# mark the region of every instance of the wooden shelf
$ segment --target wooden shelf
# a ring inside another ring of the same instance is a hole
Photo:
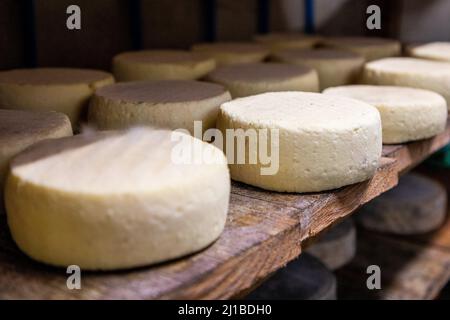
[[[151,267],[121,272],[95,273],[82,273],[82,290],[68,290],[66,286],[67,275],[63,269],[52,268],[33,262],[22,254],[14,245],[9,235],[4,217],[0,220],[0,298],[43,299],[153,299],[174,298],[181,299],[220,298],[230,298],[240,296],[273,272],[298,256],[301,252],[301,244],[351,213],[363,204],[393,187],[397,184],[399,175],[417,164],[450,141],[450,125],[445,132],[431,139],[407,144],[384,147],[380,167],[372,180],[328,192],[309,194],[288,194],[269,192],[242,184],[233,183],[228,219],[225,230],[219,240],[205,250],[189,257]]]

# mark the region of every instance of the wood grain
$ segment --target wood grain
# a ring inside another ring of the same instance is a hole
[[[43,299],[190,299],[218,298],[223,299],[242,295],[273,272],[298,256],[301,251],[301,243],[324,230],[350,214],[363,204],[396,185],[398,178],[399,169],[411,168],[436,150],[450,142],[450,127],[445,132],[431,139],[420,141],[397,147],[392,151],[385,150],[379,170],[371,180],[332,191],[312,194],[295,194],[270,192],[233,182],[229,214],[225,230],[219,240],[205,250],[186,258],[155,266],[128,271],[103,273],[82,273],[82,289],[71,291],[66,288],[66,277],[65,270],[51,268],[34,262],[23,255],[12,243],[4,220],[0,222],[0,298]]]

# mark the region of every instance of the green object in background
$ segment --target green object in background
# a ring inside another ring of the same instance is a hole
[[[450,168],[450,144],[449,144],[444,147],[429,157],[426,161],[426,165],[442,167],[446,168]]]

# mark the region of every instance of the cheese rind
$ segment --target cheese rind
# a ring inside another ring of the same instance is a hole
[[[120,83],[98,90],[91,101],[89,109],[89,122],[96,125],[100,130],[111,129],[120,129],[140,125],[147,125],[163,127],[173,129],[187,129],[192,133],[194,129],[194,121],[201,121],[204,130],[215,126],[219,105],[231,99],[230,94],[221,86],[216,84],[194,81],[168,80],[166,81],[149,81]]]
[[[381,124],[379,112],[372,106],[349,98],[333,97],[317,93],[295,92],[279,92],[277,93],[268,93],[234,100],[223,104],[220,109],[218,120],[218,128],[227,136],[227,129],[260,129],[278,129],[279,137],[278,141],[266,143],[268,154],[279,151],[278,171],[274,174],[261,174],[261,168],[269,167],[258,158],[257,163],[252,164],[248,161],[244,164],[235,163],[230,165],[231,177],[235,180],[240,181],[269,190],[289,192],[311,192],[329,190],[369,179],[375,173],[381,154]],[[248,155],[249,144],[245,144],[245,154]],[[257,143],[261,148],[262,140]],[[235,144],[238,149],[243,146]]]
[[[440,61],[446,62],[450,62],[450,42],[433,42],[424,44],[416,45],[407,46],[406,51],[409,56],[419,58]]]
[[[108,132],[83,135],[35,144],[13,160],[6,188],[6,205],[9,225],[13,239],[22,251],[34,259],[52,265],[65,267],[74,264],[85,270],[108,270],[137,267],[160,262],[192,253],[205,247],[218,238],[224,227],[230,194],[230,180],[225,158],[222,152],[213,146],[185,134],[178,134],[183,139],[173,140],[171,131],[136,128],[126,132]],[[203,163],[184,162],[178,163],[173,154],[176,147],[182,147],[204,157]]]
[[[261,62],[268,56],[269,52],[264,46],[255,43],[245,42],[218,42],[214,43],[205,43],[197,44],[192,46],[192,51],[202,53],[205,55],[214,59],[218,65],[240,64]]]
[[[113,59],[113,71],[114,75],[118,81],[165,80],[193,80],[201,78],[214,69],[216,65],[215,60],[199,53],[180,50],[146,50],[144,51],[127,52],[116,55]]]
[[[326,47],[330,47],[338,49],[347,50],[361,55],[368,61],[370,61],[388,57],[397,56],[401,55],[401,43],[396,40],[383,38],[369,37],[332,37],[324,39],[323,44]]]
[[[80,122],[87,107],[90,98],[96,89],[114,82],[112,75],[102,71],[82,69],[46,68],[38,68],[34,69],[20,69],[0,72],[0,108],[11,109],[18,109],[40,111],[56,111],[64,113],[68,115],[74,127]]]
[[[72,135],[72,129],[70,121],[67,116],[61,113],[46,111],[39,112],[15,110],[6,110],[0,109],[0,195],[3,200],[4,183],[10,160],[19,153],[33,144],[42,140],[53,138],[58,138]],[[0,212],[4,201],[0,201]]]
[[[381,117],[383,134],[383,143],[388,144],[400,143],[429,138],[445,130],[447,119],[447,105],[445,99],[440,95],[434,92],[426,90],[405,87],[385,86],[354,85],[330,88],[322,92],[325,94],[348,97],[363,101],[376,107],[380,113]]]
[[[276,63],[255,63],[251,64],[227,66],[217,68],[207,76],[205,80],[220,84],[226,87],[230,92],[233,98],[249,96],[261,93],[283,91],[308,91],[317,92],[319,89],[319,83],[316,71],[308,67],[300,66],[291,66],[286,64]]]
[[[363,71],[362,82],[366,84],[404,86],[430,90],[440,94],[446,99],[448,107],[450,104],[450,64],[442,62],[432,61],[421,59],[397,57],[399,58],[388,58],[375,61],[366,64]]]
[[[288,50],[283,50],[273,55],[273,59],[276,61],[298,65],[302,65],[310,67],[317,71],[319,77],[320,91],[324,90],[325,88],[354,83],[359,79],[364,63],[364,58],[360,55],[354,53],[341,50],[329,49],[290,49]]]

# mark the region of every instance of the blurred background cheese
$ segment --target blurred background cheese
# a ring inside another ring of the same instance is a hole
[[[205,247],[218,238],[224,227],[227,214],[230,190],[230,180],[225,156],[218,148],[187,135],[180,133],[181,141],[171,141],[172,131],[136,128],[126,132],[97,133],[53,140],[36,144],[14,159],[6,187],[5,197],[8,221],[12,236],[19,248],[32,258],[48,264],[65,267],[75,264],[83,270],[106,270],[136,267],[156,263],[189,254]],[[201,156],[204,161],[198,164],[192,162],[180,163],[171,155],[174,147],[192,151],[194,156]]]
[[[163,81],[150,81],[119,83],[98,90],[92,99],[89,109],[89,122],[95,125],[100,129],[114,129],[125,128],[138,125],[149,125],[174,129],[186,129],[193,132],[194,121],[201,121],[204,130],[215,126],[218,111],[221,104],[231,99],[230,95],[222,85],[189,80],[167,80]]]
[[[324,94],[342,96],[357,99],[368,103],[376,107],[380,113],[382,122],[383,138],[383,143],[389,144],[405,142],[429,138],[445,130],[447,119],[447,104],[444,98],[440,95],[434,92],[426,90],[404,87],[384,86],[353,85],[330,88],[324,91]]]
[[[321,41],[321,37],[316,35],[308,35],[300,33],[279,33],[275,32],[267,34],[257,35],[254,38],[255,41],[264,45],[273,53],[283,49],[292,48],[313,48]]]
[[[450,62],[450,42],[431,42],[433,43],[428,43],[408,46],[406,49],[407,54],[412,57],[427,59],[448,62]]]
[[[323,44],[325,47],[329,47],[346,50],[362,55],[367,61],[370,61],[386,57],[397,56],[401,55],[401,45],[399,41],[391,39],[371,37],[331,37],[323,39]]]
[[[226,87],[230,92],[233,98],[242,97],[268,92],[283,91],[310,91],[315,92],[319,91],[319,82],[317,72],[310,68],[305,66],[291,66],[286,64],[276,63],[253,63],[255,64],[237,65],[220,67],[209,74],[206,78],[207,81],[218,83]]]
[[[386,85],[405,86],[426,89],[440,93],[446,100],[448,105],[450,105],[450,63],[431,61],[422,59],[401,57],[395,58],[387,58],[371,62],[365,65],[362,78],[362,82],[369,84],[380,85]]]
[[[72,135],[72,129],[70,121],[68,117],[61,113],[47,111],[37,112],[31,111],[9,110],[0,109],[0,198],[3,199],[3,187],[10,160],[16,155],[31,145],[39,141],[52,138],[58,138]],[[0,201],[0,212],[2,211],[3,201]]]
[[[113,71],[114,75],[118,81],[162,80],[194,80],[202,77],[215,68],[216,64],[214,59],[202,54],[198,53],[180,50],[147,50],[143,51],[127,52],[116,55],[113,59]]]
[[[273,59],[276,61],[299,65],[304,65],[315,69],[318,73],[319,78],[320,90],[330,87],[355,83],[358,79],[361,73],[364,63],[364,59],[361,55],[354,53],[341,50],[327,49],[290,49],[280,51],[273,55]]]
[[[408,235],[425,233],[433,230],[439,227],[445,221],[447,198],[446,189],[437,182],[432,179],[422,175],[414,173],[410,173],[401,177],[398,186],[381,195],[362,207],[360,211],[356,216],[358,222],[363,226],[368,229],[377,231],[403,235]]]
[[[268,56],[269,52],[265,47],[259,44],[248,42],[218,42],[214,43],[206,43],[196,44],[192,46],[192,51],[202,53],[214,59],[218,65],[223,65],[247,63],[261,62]]]
[[[329,190],[369,179],[375,173],[381,154],[381,123],[379,113],[375,107],[357,100],[314,93],[298,92],[276,92],[257,95],[238,99],[222,104],[218,119],[218,127],[223,133],[227,129],[279,129],[279,142],[275,144],[273,150],[268,142],[258,141],[258,146],[265,142],[269,152],[279,152],[279,169],[275,174],[261,175],[261,168],[265,167],[258,158],[258,163],[230,164],[231,177],[235,180],[270,190],[289,192],[311,192]],[[244,146],[248,155],[250,142]]]
[[[87,110],[87,106],[90,98],[96,89],[114,82],[112,75],[106,72],[94,70],[61,68],[38,68],[34,69],[19,69],[0,72],[0,108],[9,109],[20,109],[42,111],[56,111],[64,113],[69,116],[73,126],[76,127],[84,117]]]
[[[312,255],[320,260],[325,266],[331,270],[335,270],[342,267],[351,261],[355,257],[357,243],[356,236],[356,228],[352,218],[348,218],[326,231],[306,249],[307,253]]]

